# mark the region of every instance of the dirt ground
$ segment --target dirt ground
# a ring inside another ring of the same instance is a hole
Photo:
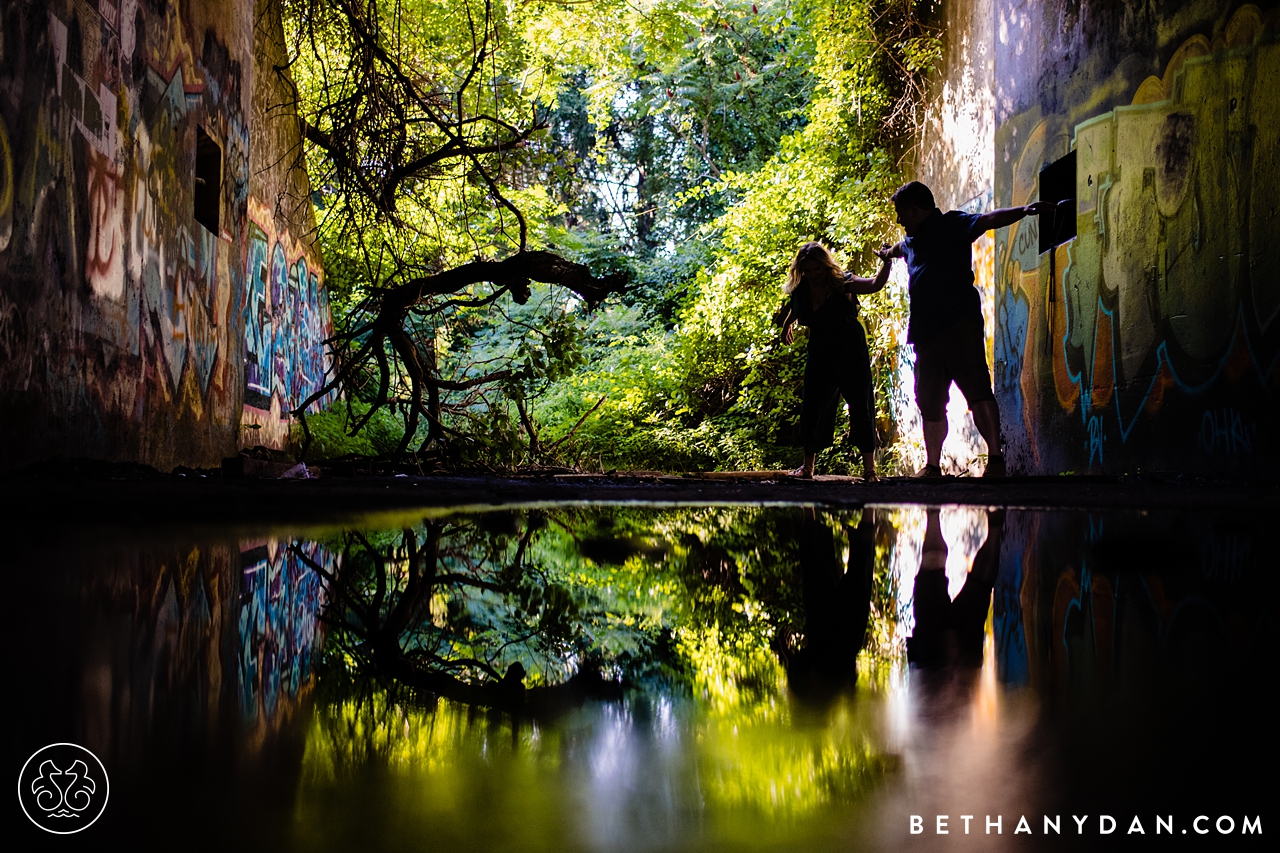
[[[161,474],[136,466],[98,466],[88,470],[10,474],[0,478],[0,528],[19,534],[34,527],[101,526],[130,527],[333,523],[372,513],[433,508],[502,506],[548,502],[642,502],[672,504],[798,503],[851,508],[867,504],[973,505],[1052,508],[1272,512],[1280,510],[1280,483],[1212,480],[1178,475],[1147,475],[1128,477],[1015,477],[1004,480],[956,478],[928,481],[894,478],[866,484],[852,478],[819,477],[811,481],[777,478],[765,472],[701,477],[621,474],[610,476],[569,475],[511,478],[488,476],[402,476],[330,477],[303,480],[227,479],[210,473]]]

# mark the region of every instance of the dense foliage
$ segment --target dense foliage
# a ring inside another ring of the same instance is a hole
[[[922,80],[937,57],[938,43],[911,2],[851,0],[669,0],[497,3],[480,0],[408,0],[392,5],[292,1],[285,6],[324,253],[338,327],[347,333],[345,354],[364,353],[368,363],[345,377],[346,403],[310,421],[323,455],[418,450],[450,464],[572,464],[594,468],[756,468],[795,464],[803,338],[784,345],[772,323],[787,265],[802,241],[822,239],[852,271],[870,274],[873,247],[894,234],[886,196],[901,179],[898,163],[914,127]],[[402,320],[404,335],[386,344],[369,336],[388,291],[468,266],[520,256],[532,248],[584,265],[600,281],[628,281],[625,293],[588,310],[604,291],[489,278],[446,292],[420,294]],[[890,402],[899,356],[906,297],[899,284],[863,301],[863,318],[872,346],[881,432],[891,467],[896,427]],[[387,418],[411,411],[409,388],[431,385],[427,421]],[[819,462],[837,471],[847,464],[840,447]],[[374,435],[347,437],[351,427],[368,425]]]

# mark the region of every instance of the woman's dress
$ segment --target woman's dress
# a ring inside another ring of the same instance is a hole
[[[851,441],[864,453],[875,450],[874,406],[869,353],[865,332],[858,318],[859,308],[856,297],[843,291],[833,292],[815,310],[808,285],[802,282],[790,296],[790,309],[796,320],[809,329],[800,430],[805,453],[812,454],[833,444],[839,396],[843,396],[849,408]]]

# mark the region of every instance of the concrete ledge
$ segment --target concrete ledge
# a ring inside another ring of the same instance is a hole
[[[137,527],[141,526],[341,524],[375,513],[460,507],[477,508],[543,503],[578,502],[685,504],[805,504],[852,509],[867,504],[970,505],[1036,508],[1219,511],[1249,514],[1280,511],[1280,483],[1214,482],[1194,478],[1145,476],[1139,478],[1047,477],[992,480],[962,478],[927,481],[891,478],[868,484],[841,480],[724,481],[679,477],[607,477],[520,479],[485,476],[399,476],[305,480],[260,480],[159,474],[136,480],[11,477],[0,480],[0,527],[18,535],[29,535],[32,529],[95,525]]]

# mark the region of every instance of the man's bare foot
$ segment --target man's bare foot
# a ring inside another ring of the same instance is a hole
[[[915,474],[915,478],[929,479],[942,477],[942,472],[940,466],[936,465],[927,465]]]

